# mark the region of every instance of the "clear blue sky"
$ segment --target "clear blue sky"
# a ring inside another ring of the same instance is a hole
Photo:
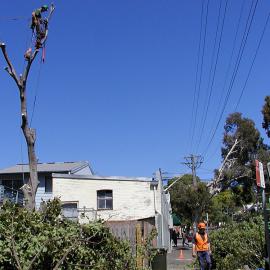
[[[251,3],[257,1],[245,0],[243,12],[228,80],[224,87],[226,71],[228,67],[241,8],[242,0],[228,0],[228,2],[208,113],[202,130],[204,115],[210,89],[208,85],[210,70],[220,1],[209,0],[204,56],[195,126],[194,94],[201,19],[201,0],[116,0],[60,1],[55,1],[56,10],[51,22],[46,51],[46,63],[42,65],[39,79],[40,55],[36,60],[29,78],[28,91],[29,112],[31,116],[35,92],[37,99],[32,125],[37,131],[36,151],[40,162],[88,160],[97,174],[106,175],[149,176],[158,168],[170,173],[180,173],[190,171],[181,163],[189,153],[206,154],[204,162],[198,172],[199,177],[206,179],[211,178],[213,169],[219,167],[223,127],[226,116],[233,111],[246,79],[263,28],[270,9],[270,2],[266,0],[259,0],[235,81],[223,117],[212,142],[208,145],[219,116],[225,95],[228,89]],[[18,92],[13,81],[3,69],[6,64],[0,54],[0,115],[1,119],[0,162],[1,168],[28,161],[24,140],[20,128],[20,113]],[[10,1],[2,0],[0,12],[0,39],[6,43],[8,51],[19,73],[23,66],[23,55],[31,39],[29,24],[32,10],[48,2],[33,0],[24,1],[18,0]],[[238,109],[245,116],[253,119],[263,136],[261,111],[265,96],[269,94],[270,82],[269,70],[270,56],[269,44],[270,24],[268,26]],[[220,33],[226,0],[221,1],[221,14],[219,28]],[[205,0],[203,23],[205,19],[207,0]]]

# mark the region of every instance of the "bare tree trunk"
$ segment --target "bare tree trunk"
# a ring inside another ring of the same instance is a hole
[[[21,127],[27,144],[29,165],[29,171],[30,175],[28,183],[25,183],[22,188],[21,188],[24,194],[25,203],[25,207],[30,210],[35,210],[35,199],[37,188],[39,184],[37,168],[37,160],[35,152],[35,148],[36,134],[35,129],[32,129],[29,125],[27,110],[26,93],[26,88],[28,75],[32,64],[36,57],[39,51],[43,46],[46,41],[48,33],[48,23],[51,16],[54,10],[54,6],[52,4],[50,10],[47,21],[44,38],[43,38],[39,48],[37,45],[34,52],[29,54],[27,58],[26,57],[27,64],[24,70],[23,74],[18,77],[16,71],[13,66],[8,56],[5,43],[0,43],[0,47],[2,51],[4,57],[8,66],[5,69],[14,80],[18,88],[20,97],[21,109],[21,114],[22,122]]]
[[[31,209],[35,209],[35,195],[37,191],[37,188],[39,183],[37,169],[37,160],[35,152],[35,148],[36,134],[35,129],[30,128],[28,124],[27,106],[26,101],[25,95],[24,94],[20,96],[21,102],[21,109],[22,123],[21,127],[27,144],[28,154],[30,179],[28,185],[27,184],[22,187],[27,208]],[[23,89],[22,93],[25,93],[26,89],[27,88]]]

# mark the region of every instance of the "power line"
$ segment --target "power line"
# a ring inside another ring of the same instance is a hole
[[[235,52],[236,44],[237,39],[240,27],[240,23],[242,19],[244,8],[245,0],[243,0],[241,5],[240,14],[238,20],[235,34],[233,43],[233,47],[231,52],[228,66],[225,74],[225,78],[223,86],[220,97],[215,115],[218,115],[219,108],[221,107],[221,102],[223,98],[223,94],[225,91],[226,83],[228,79],[229,75],[229,72],[231,68],[234,52]],[[216,153],[218,149],[219,146],[217,146],[213,153]],[[205,160],[207,161],[210,159],[208,158]],[[213,156],[212,154],[211,156]],[[213,131],[213,128],[212,129]]]
[[[217,66],[219,57],[221,44],[223,33],[224,26],[226,15],[227,10],[228,0],[226,0],[223,17],[222,22],[221,30],[219,38],[217,53],[216,59],[215,62],[213,74],[211,83],[211,87],[210,84],[210,80],[213,66],[214,54],[219,26],[220,19],[220,15],[221,5],[222,1],[220,1],[219,13],[218,18],[218,23],[216,31],[215,41],[214,44],[214,48],[212,56],[211,66],[209,75],[208,86],[208,90],[210,86],[210,89],[209,94],[206,106],[205,115],[204,113],[203,123],[198,143],[197,148],[198,149],[201,142],[202,137],[204,130],[207,117],[210,103],[213,90],[213,86],[214,84]]]
[[[243,54],[246,44],[250,31],[250,30],[254,17],[258,2],[258,0],[257,0],[254,7],[253,6],[253,1],[250,8],[250,10],[244,32],[240,46],[238,53],[236,62],[233,73],[225,99],[224,104],[223,102],[222,110],[220,114],[219,118],[211,137],[209,143],[208,142],[206,149],[205,147],[204,155],[207,153],[216,133],[223,115],[230,96],[234,83],[237,74],[242,58]],[[251,15],[251,19],[249,21],[249,19]],[[253,12],[252,10],[253,7]]]
[[[30,20],[29,17],[25,17],[21,16],[17,17],[10,17],[0,16],[0,21],[4,22],[3,21],[7,22],[14,21],[25,20],[29,21]]]
[[[192,135],[192,143],[190,144],[193,144],[194,134],[196,126],[198,110],[199,102],[200,95],[201,85],[203,70],[204,59],[205,49],[206,33],[208,21],[208,16],[209,4],[209,0],[207,0],[206,13],[204,29],[203,45],[202,52],[202,57],[200,65],[200,69],[199,74],[200,72],[199,79],[199,84],[197,94],[196,106],[195,113],[195,117],[193,130]]]
[[[200,59],[201,43],[203,18],[204,3],[202,0],[201,10],[200,27],[199,44],[197,54],[196,74],[195,79],[195,87],[194,91],[192,107],[191,122],[190,126],[189,133],[191,136],[190,144],[190,148],[191,148],[193,143],[194,133],[195,123],[193,126],[192,123],[193,123],[194,111],[195,104],[197,93],[198,74],[199,68]]]
[[[254,55],[253,58],[248,74],[243,87],[241,93],[239,97],[234,111],[236,111],[239,105],[244,92],[248,81],[252,70],[257,56],[259,50],[267,27],[269,21],[270,15],[270,11],[265,22],[263,30],[261,35]]]

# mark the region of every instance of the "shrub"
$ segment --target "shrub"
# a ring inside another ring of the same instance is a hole
[[[247,220],[238,223],[234,223],[230,224],[224,228],[219,229],[214,231],[210,234],[211,246],[213,257],[216,263],[216,268],[219,270],[225,270],[242,269],[244,265],[248,265],[252,269],[254,269],[262,267],[264,263],[263,255],[264,239],[263,219],[260,217],[252,217]]]
[[[101,221],[94,222],[84,225],[62,219],[60,215],[60,201],[55,199],[47,204],[42,212],[32,212],[13,204],[7,202],[1,209],[0,214],[0,269],[10,270],[11,269],[37,269],[41,270],[58,269],[70,269],[117,270],[121,269],[130,270],[136,269],[134,260],[128,243],[117,239],[110,233],[108,228],[103,225]]]

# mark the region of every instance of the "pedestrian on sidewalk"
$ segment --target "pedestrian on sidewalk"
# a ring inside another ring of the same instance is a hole
[[[175,228],[173,228],[172,234],[172,238],[174,245],[174,247],[177,247],[177,233]]]
[[[208,235],[205,230],[206,230],[206,226],[204,222],[200,222],[198,225],[198,231],[194,236],[193,241],[192,256],[194,257],[198,257],[199,262],[200,266],[200,270],[211,270],[211,259],[210,255],[211,253],[210,244],[209,240]]]

